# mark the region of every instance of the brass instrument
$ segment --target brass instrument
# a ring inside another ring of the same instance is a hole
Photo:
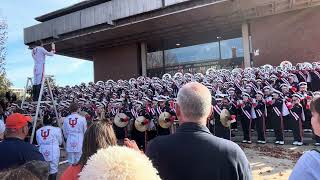
[[[135,120],[134,124],[136,129],[141,132],[145,132],[148,128],[149,123],[150,123],[148,119],[147,120],[144,116],[140,116]]]
[[[161,113],[158,120],[159,124],[162,128],[167,128],[171,127],[171,126],[173,123],[172,119],[171,121],[172,115],[171,117],[170,113],[166,112],[162,112],[164,113]]]
[[[225,127],[230,127],[231,122],[230,120],[231,116],[230,112],[226,109],[223,109],[221,112],[220,116],[220,120],[221,124]]]
[[[118,127],[122,128],[127,126],[129,122],[129,118],[126,114],[122,113],[118,113],[114,118],[114,124]]]

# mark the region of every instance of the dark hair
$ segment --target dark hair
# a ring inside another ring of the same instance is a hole
[[[312,112],[316,112],[320,114],[320,97],[316,97],[318,98],[314,98],[311,103],[310,108]]]
[[[0,176],[2,180],[15,180],[19,179],[24,180],[41,180],[31,172],[25,168],[19,168],[15,169],[10,169],[6,171],[0,172]]]
[[[76,112],[78,111],[79,107],[78,103],[74,102],[70,104],[69,109],[69,110],[71,113]]]
[[[45,114],[43,117],[43,124],[46,125],[52,125],[53,121],[53,116],[52,118],[49,114]]]
[[[100,120],[102,121],[94,122],[86,131],[84,137],[81,157],[78,163],[79,164],[83,167],[85,165],[86,165],[88,159],[100,149],[110,147],[108,146],[113,146],[117,145],[117,139],[113,129],[112,123],[108,120]]]
[[[49,163],[42,161],[31,161],[23,165],[13,169],[9,169],[5,171],[0,172],[0,178],[3,180],[17,180],[15,179],[24,180],[47,180],[49,175]]]
[[[43,44],[42,40],[38,40],[33,44],[36,46],[42,46]]]

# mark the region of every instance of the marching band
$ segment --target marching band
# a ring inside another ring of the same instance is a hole
[[[252,130],[256,130],[258,138],[257,143],[266,144],[266,132],[274,132],[275,138],[275,144],[281,145],[285,143],[284,132],[292,132],[294,139],[293,145],[303,145],[303,133],[307,131],[312,132],[310,105],[312,98],[320,94],[320,63],[300,63],[294,66],[288,61],[284,61],[277,67],[266,65],[256,68],[238,68],[231,70],[222,69],[218,70],[210,68],[204,74],[200,73],[195,74],[178,72],[173,76],[165,73],[162,78],[154,77],[140,77],[116,81],[110,80],[106,82],[100,81],[96,83],[82,84],[78,86],[55,87],[53,92],[58,104],[59,113],[61,117],[66,117],[69,113],[67,109],[72,102],[78,102],[81,110],[80,114],[85,117],[88,122],[105,118],[111,119],[118,139],[130,138],[136,141],[140,148],[144,149],[148,141],[157,136],[166,135],[174,132],[178,125],[175,113],[175,106],[176,96],[180,87],[189,82],[194,81],[201,82],[212,92],[213,114],[208,120],[208,127],[213,135],[231,140],[232,132],[242,128],[243,134],[243,143],[252,143]],[[31,103],[24,105],[23,110],[29,113],[35,111],[35,107]],[[320,138],[315,136],[315,145],[320,145]],[[45,88],[44,98],[49,100],[49,94]],[[40,108],[50,110],[51,106],[48,104]],[[73,125],[68,122],[66,126]]]

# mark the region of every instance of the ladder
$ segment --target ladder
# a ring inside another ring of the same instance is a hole
[[[36,127],[37,125],[38,117],[40,113],[41,109],[40,108],[41,104],[45,103],[49,103],[52,102],[54,111],[55,114],[57,119],[58,125],[61,129],[60,121],[59,123],[59,117],[60,119],[56,106],[57,104],[55,100],[54,99],[52,91],[50,84],[50,78],[55,77],[51,75],[50,76],[48,75],[49,76],[44,76],[41,83],[41,87],[38,100],[37,102],[32,102],[33,104],[35,103],[37,104],[36,108],[36,112],[34,116],[33,117],[32,133],[30,139],[30,145],[31,143],[32,145],[35,134]],[[32,78],[28,77],[27,80],[26,87],[25,85],[25,90],[21,105],[21,107],[22,109],[24,105],[26,100],[27,91],[28,87],[33,85],[32,80]],[[45,85],[47,85],[48,90],[50,94],[51,101],[42,101],[42,97]]]

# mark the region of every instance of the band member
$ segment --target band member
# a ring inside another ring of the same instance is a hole
[[[276,139],[275,144],[284,145],[283,122],[283,111],[282,113],[283,105],[283,101],[280,97],[281,92],[276,90],[274,90],[272,96],[273,96],[272,103],[272,110],[270,114],[272,125],[274,129]]]
[[[63,126],[63,130],[64,136],[67,140],[66,141],[66,150],[68,158],[68,162],[69,164],[73,164],[77,163],[80,159],[82,152],[82,146],[83,142],[84,134],[87,128],[87,124],[86,119],[78,114],[79,107],[77,103],[71,103],[69,109],[71,113],[71,115],[67,116],[64,121]]]
[[[300,82],[299,85],[299,94],[303,95],[303,99],[301,100],[301,104],[302,104],[305,116],[305,121],[303,123],[303,127],[304,131],[312,132],[311,120],[312,114],[311,116],[310,104],[312,100],[312,92],[308,91],[308,87],[306,82]]]
[[[139,101],[135,101],[136,105],[131,108],[131,111],[132,115],[131,116],[133,120],[131,135],[131,138],[136,141],[137,144],[140,149],[143,150],[145,149],[145,132],[141,132],[137,130],[134,124],[134,121],[140,116],[142,116],[149,120],[148,118],[150,118],[148,114],[147,116],[145,109],[143,109],[143,102]]]
[[[214,114],[216,112],[214,109],[214,113],[213,113],[212,113],[210,117],[208,117],[207,122],[207,126],[209,130],[211,133],[211,134],[215,135],[215,114]],[[215,104],[216,106],[216,99],[212,97],[212,104],[213,108]]]
[[[112,120],[118,113],[123,113],[130,117],[130,113],[129,108],[122,104],[122,100],[121,102],[115,103],[113,109],[111,109]],[[113,127],[118,141],[119,141],[121,145],[124,139],[125,139],[127,135],[126,130],[127,127],[119,127],[114,124],[113,123]]]
[[[296,93],[298,90],[298,86],[297,79],[298,79],[295,74],[290,73],[288,76],[288,82],[290,85],[290,93]]]
[[[157,115],[157,117],[159,117],[161,113],[165,112],[169,112],[171,115],[172,111],[169,107],[166,106],[166,98],[164,96],[160,96],[158,99],[158,105],[156,109]],[[158,123],[157,131],[158,129],[158,136],[165,135],[169,135],[170,133],[170,129],[168,128],[162,128]]]
[[[215,103],[213,107],[214,111],[214,125],[215,131],[214,129],[215,136],[229,140],[231,140],[231,133],[230,126],[227,127],[222,124],[220,117],[221,113],[223,109],[227,109],[231,115],[232,116],[230,120],[230,121],[234,122],[235,120],[235,115],[228,99],[226,94],[216,94]]]
[[[292,102],[293,103],[289,102],[287,104],[290,114],[289,116],[290,120],[290,126],[291,124],[294,140],[293,145],[302,146],[303,144],[303,136],[302,121],[304,121],[304,114],[302,106],[299,101],[303,98],[298,94],[294,94],[292,97]]]
[[[286,102],[291,102],[292,96],[292,95],[289,90],[289,86],[288,84],[284,84],[284,83],[280,85],[281,91],[284,99],[282,99]],[[287,116],[283,116],[284,130],[285,131],[287,132],[290,128],[289,126],[290,122],[289,113]]]
[[[62,143],[62,133],[60,128],[52,126],[53,122],[53,118],[49,115],[45,115],[43,118],[43,127],[37,130],[36,135],[36,139],[39,146],[39,150],[42,154],[44,158],[47,162],[49,162],[50,167],[49,170],[49,180],[55,180],[58,172],[59,161],[60,155],[60,149],[59,147]]]
[[[267,109],[266,116],[267,114],[265,122],[266,126],[266,131],[268,132],[273,131],[271,115],[272,109],[272,95],[271,90],[269,86],[265,86],[263,89],[265,102],[266,102],[266,107]]]
[[[311,81],[312,87],[313,89],[311,90],[315,91],[319,91],[320,89],[320,68],[318,67],[317,67],[313,70],[309,71],[311,76]]]
[[[146,113],[149,118],[150,121],[147,133],[147,141],[149,141],[156,137],[157,135],[157,122],[156,109],[154,105],[155,104],[151,102],[153,101],[147,97],[144,97],[145,107]]]
[[[55,52],[55,46],[56,45],[52,44],[52,50],[49,52],[44,48],[42,43],[43,42],[39,41],[37,42],[37,46],[32,49],[32,56],[34,60],[34,76],[33,95],[33,101],[38,101],[38,99],[41,87],[41,83],[44,76],[45,64],[45,60],[46,56],[53,56]]]
[[[265,144],[266,142],[266,137],[265,130],[266,132],[265,124],[266,110],[266,106],[265,102],[263,98],[264,95],[262,91],[257,91],[256,98],[257,99],[253,99],[253,104],[252,104],[256,114],[256,118],[254,120],[256,123],[256,129],[258,136],[257,144]]]
[[[239,106],[241,110],[240,117],[244,137],[242,142],[245,143],[251,144],[252,143],[251,138],[251,132],[252,116],[251,111],[252,113],[252,106],[249,94],[244,92],[242,95],[242,100],[239,101]]]
[[[235,91],[235,88],[232,88],[232,87],[227,90],[229,91],[227,91],[229,96],[230,102],[231,105],[234,113],[236,115],[238,114],[237,101],[238,99],[235,93],[236,89]],[[235,121],[235,122],[231,124],[231,129],[233,129],[237,131],[238,129],[238,121]]]

